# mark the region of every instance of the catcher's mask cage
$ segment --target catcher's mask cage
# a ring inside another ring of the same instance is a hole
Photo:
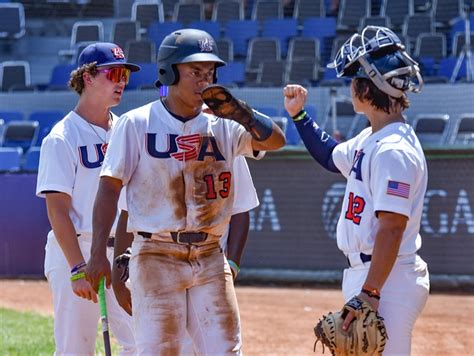
[[[356,33],[349,38],[339,49],[333,62],[328,64],[327,67],[335,69],[338,77],[368,78],[382,91],[392,97],[399,98],[403,96],[406,91],[417,93],[421,90],[423,83],[418,63],[411,58],[405,51],[405,47],[401,42],[397,35],[387,28],[376,26],[368,26],[363,29],[361,34]]]
[[[158,65],[158,80],[154,83],[158,87],[165,85],[175,85],[179,80],[179,73],[175,64],[194,62],[215,62],[215,68],[226,64],[218,55],[218,51],[215,41],[211,35],[205,31],[194,29],[182,29],[176,31],[165,37],[159,48],[157,57]],[[217,71],[215,71],[213,80],[214,84],[217,80]]]

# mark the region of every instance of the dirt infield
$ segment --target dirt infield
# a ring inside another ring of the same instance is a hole
[[[259,287],[237,286],[237,292],[243,326],[244,342],[244,350],[247,355],[255,354],[278,355],[315,355],[312,351],[314,339],[312,328],[321,314],[340,307],[342,303],[341,291],[334,289],[299,288]],[[413,343],[413,355],[474,355],[474,342],[471,319],[474,314],[474,295],[432,294],[423,313],[416,326]],[[0,307],[32,311],[46,315],[52,315],[51,295],[47,283],[43,281],[0,280]],[[321,349],[318,345],[317,354],[321,354]]]

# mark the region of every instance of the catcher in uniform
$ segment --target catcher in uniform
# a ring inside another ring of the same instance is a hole
[[[52,229],[48,235],[45,260],[45,275],[52,291],[54,307],[54,327],[56,354],[93,355],[95,351],[99,306],[78,297],[86,297],[97,303],[96,294],[89,283],[84,278],[84,268],[89,257],[92,238],[92,209],[99,182],[99,174],[112,129],[118,118],[110,112],[110,108],[119,104],[131,72],[140,70],[138,65],[127,63],[121,47],[112,43],[96,43],[85,48],[78,58],[78,68],[71,73],[69,85],[80,97],[76,107],[59,122],[42,142],[36,194],[46,199],[47,210]],[[107,291],[106,295],[111,327],[125,354],[135,352],[134,341],[132,330],[132,320],[120,307],[112,291]],[[112,248],[106,247],[107,258],[112,259]],[[111,239],[106,246],[111,246]]]
[[[94,209],[94,234],[91,256],[86,270],[87,278],[96,289],[103,275],[110,285],[110,264],[105,257],[106,241],[113,219],[122,185],[126,186],[128,214],[128,230],[134,233],[130,263],[131,292],[137,349],[138,354],[180,354],[187,331],[191,335],[196,352],[200,354],[240,354],[242,345],[239,315],[231,270],[219,243],[232,215],[234,196],[232,165],[235,157],[242,155],[253,157],[253,151],[276,150],[285,144],[284,134],[271,119],[254,112],[244,103],[234,98],[226,88],[216,85],[216,67],[226,64],[218,56],[214,39],[206,32],[193,29],[177,30],[164,38],[158,52],[158,79],[161,85],[169,85],[168,96],[127,113],[122,116],[113,134],[101,173],[101,179]],[[201,113],[204,101],[216,115]]]
[[[422,244],[419,232],[424,196],[427,185],[427,167],[423,151],[412,127],[406,123],[402,113],[409,105],[406,92],[417,92],[421,89],[422,81],[417,63],[408,56],[398,37],[388,28],[368,26],[359,34],[354,34],[340,49],[331,67],[335,68],[338,76],[352,77],[351,92],[355,111],[366,115],[371,125],[354,138],[344,143],[338,143],[320,128],[304,110],[307,92],[302,86],[289,85],[284,88],[285,108],[293,118],[305,145],[313,158],[328,170],[342,174],[348,179],[341,213],[337,227],[337,245],[347,258],[349,266],[344,272],[342,286],[344,298],[348,302],[341,326],[341,330],[349,330],[351,321],[363,309],[371,308],[383,317],[388,339],[381,335],[380,342],[386,343],[384,354],[410,354],[413,327],[425,304],[429,293],[429,276],[426,263],[416,254]],[[367,350],[357,349],[348,349],[357,354],[367,354]]]

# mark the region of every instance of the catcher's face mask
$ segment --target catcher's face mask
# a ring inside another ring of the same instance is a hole
[[[380,90],[393,97],[401,97],[405,91],[411,91],[416,93],[420,91],[423,83],[418,65],[406,52],[404,47],[397,35],[387,28],[375,26],[367,26],[360,35],[357,33],[351,36],[342,46],[337,53],[333,62],[326,67],[335,69],[338,77],[362,77],[370,79]]]

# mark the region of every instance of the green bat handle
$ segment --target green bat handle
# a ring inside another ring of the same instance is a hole
[[[105,280],[103,276],[99,284],[99,297],[100,311],[102,324],[103,340],[104,338],[105,356],[112,356],[111,350],[110,339],[108,327],[107,311],[105,295]]]

